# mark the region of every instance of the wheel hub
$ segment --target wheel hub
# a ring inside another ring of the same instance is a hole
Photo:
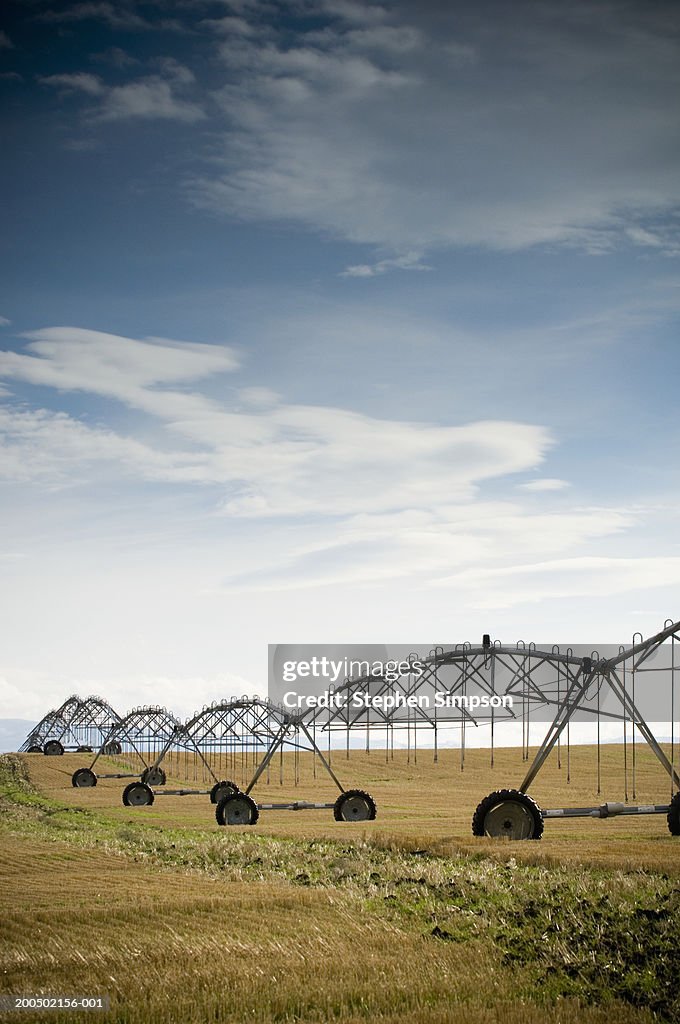
[[[484,830],[487,835],[494,837],[504,836],[511,839],[527,839],[532,837],[535,827],[533,817],[529,809],[518,802],[506,801],[489,810],[484,820]]]

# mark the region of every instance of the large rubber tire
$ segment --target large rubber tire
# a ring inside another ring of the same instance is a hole
[[[111,741],[105,745],[102,752],[106,755],[120,755],[122,752],[122,747],[119,741]]]
[[[222,826],[229,825],[254,825],[259,817],[259,809],[253,799],[245,793],[239,792],[222,798],[216,806],[216,819],[218,824]]]
[[[122,799],[125,806],[148,806],[154,803],[154,794],[150,787],[144,783],[139,781],[129,784],[123,791]]]
[[[90,768],[80,768],[73,773],[72,780],[72,786],[75,788],[85,788],[96,787],[98,780],[96,775]]]
[[[680,836],[680,792],[677,792],[673,797],[670,803],[667,818],[668,828],[671,834],[675,836]]]
[[[62,756],[64,753],[64,748],[60,741],[56,740],[48,740],[44,746],[44,754],[47,756]]]
[[[43,754],[43,748],[36,744],[29,746],[27,753],[38,753]]]
[[[82,745],[77,747],[77,753],[91,753],[93,752],[93,748],[89,745]]]
[[[239,793],[240,789],[235,783],[229,780],[226,780],[215,783],[210,792],[210,803],[217,804],[224,798],[230,795]]]
[[[335,803],[333,811],[335,821],[361,821],[372,820],[376,818],[377,811],[375,803],[369,794],[360,790],[349,790],[340,794]]]
[[[148,786],[163,786],[166,782],[166,772],[159,766],[151,766],[143,771],[141,778],[141,782],[145,783]]]
[[[516,790],[500,790],[492,793],[481,801],[474,813],[472,823],[472,833],[476,836],[504,837],[515,840],[537,840],[541,838],[544,828],[544,823],[540,808],[536,802],[526,794]]]

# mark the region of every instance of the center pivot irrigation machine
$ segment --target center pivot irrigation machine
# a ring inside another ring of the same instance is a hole
[[[149,771],[165,774],[160,763],[174,763],[168,772],[175,777],[183,754],[188,755],[196,779],[197,771],[212,784],[209,789],[190,788],[154,790],[152,777],[144,778],[126,788],[123,798],[128,805],[147,805],[153,803],[156,796],[167,795],[182,796],[207,793],[216,805],[216,818],[219,825],[255,824],[262,809],[296,810],[332,808],[337,821],[353,821],[374,819],[376,814],[375,803],[368,794],[357,790],[345,790],[318,746],[313,734],[300,716],[293,716],[271,703],[254,697],[231,700],[207,706],[174,732],[161,747]],[[299,759],[302,752],[310,753],[319,760],[341,793],[333,803],[312,803],[297,801],[257,804],[249,794],[265,773],[269,782],[278,752],[278,772],[282,783],[284,766],[283,753],[285,749],[293,750],[294,756],[295,785],[299,780]],[[227,772],[240,777],[240,784],[223,778]]]
[[[125,806],[148,806],[159,796],[208,795],[215,806],[219,825],[256,824],[260,810],[332,809],[337,821],[371,820],[376,817],[376,806],[370,795],[360,790],[345,790],[316,742],[316,727],[256,696],[212,703],[183,723],[161,706],[137,707],[122,718],[109,710],[108,726],[102,725],[94,758],[89,766],[78,768],[71,777],[74,788],[94,788],[101,779],[132,779],[121,795]],[[249,792],[264,777],[268,783],[274,773],[283,785],[285,749],[294,752],[294,785],[299,783],[300,755],[306,752],[314,756],[314,778],[318,761],[340,791],[335,802],[312,803],[300,800],[256,804]],[[101,703],[100,698],[71,698],[57,710],[49,712],[27,738],[21,749],[29,753],[62,754],[67,750],[94,752],[91,745],[64,746],[57,738],[38,744],[36,739],[58,733],[60,738],[75,735],[75,720],[86,720]],[[121,771],[95,771],[101,758],[114,759]],[[193,783],[179,789],[166,787],[167,777]],[[227,773],[239,779],[237,783],[224,777]]]
[[[91,696],[85,699],[72,695],[59,708],[51,710],[31,731],[21,749],[29,753],[43,753],[49,756],[63,755],[65,751],[88,752],[101,749],[107,737],[116,727],[120,720],[118,715],[105,700],[97,696]],[[117,753],[115,747],[111,747],[106,753]]]
[[[93,787],[100,778],[134,779],[122,793],[126,806],[151,805],[159,795],[210,795],[219,825],[255,824],[262,809],[332,808],[338,821],[366,821],[377,816],[373,797],[361,790],[345,790],[331,766],[342,735],[348,759],[351,743],[365,736],[365,750],[380,744],[387,762],[394,758],[395,734],[404,742],[408,762],[416,763],[424,734],[437,762],[442,734],[456,733],[463,771],[468,729],[489,725],[492,768],[498,725],[514,722],[521,731],[522,761],[530,761],[530,731],[545,724],[544,736],[518,788],[497,790],[481,800],[472,818],[473,835],[539,840],[546,820],[624,815],[666,814],[671,834],[680,835],[680,775],[676,767],[676,685],[680,668],[680,623],[667,620],[660,632],[646,640],[636,633],[631,647],[594,651],[583,648],[541,648],[520,641],[509,648],[485,635],[479,648],[466,644],[431,650],[425,658],[412,654],[396,673],[369,672],[346,679],[327,704],[293,712],[258,697],[243,697],[212,704],[182,723],[162,707],[137,708],[121,719],[101,698],[71,698],[37,724],[22,747],[26,752],[63,753],[65,749],[90,749],[99,740],[91,766],[76,770],[71,781],[75,787]],[[601,789],[600,757],[601,723],[618,723],[623,749],[623,802],[604,802],[597,806],[542,809],[527,793],[554,748],[565,742],[569,764],[570,726],[577,721],[597,724],[597,793]],[[292,751],[294,785],[299,784],[301,755],[311,753],[314,779],[319,764],[341,792],[333,803],[284,802],[256,803],[250,793],[258,783],[284,782],[284,753]],[[669,777],[670,799],[653,805],[628,804],[630,782],[633,801],[636,797],[636,752],[640,737],[647,743]],[[663,751],[648,722],[670,722],[670,757]],[[121,772],[97,774],[94,768],[102,756],[114,759]],[[177,790],[166,786],[166,777],[185,781],[188,785]]]
[[[166,778],[165,772],[159,767],[159,755],[182,729],[181,722],[161,706],[137,707],[113,724],[89,767],[76,770],[72,777],[72,785],[77,788],[87,788],[96,786],[99,779],[111,778],[118,779],[137,779],[139,784],[161,786],[165,784]],[[120,772],[95,773],[95,767],[101,756],[117,755],[119,764],[124,770]],[[134,791],[135,782],[124,789],[123,801],[127,806],[134,801],[128,799],[129,793]]]
[[[472,831],[477,836],[504,836],[514,839],[539,839],[543,833],[545,820],[553,818],[605,818],[621,815],[666,814],[670,833],[680,836],[680,777],[675,765],[675,691],[676,673],[680,671],[680,623],[667,620],[662,630],[650,638],[638,642],[608,658],[600,658],[595,651],[589,656],[575,657],[572,651],[562,655],[555,648],[550,652],[532,650],[526,657],[530,664],[521,667],[532,676],[534,668],[547,668],[558,682],[557,691],[550,694],[549,702],[555,709],[553,718],[525,776],[517,789],[495,791],[480,802],[473,816]],[[579,712],[595,713],[598,727],[598,793],[600,789],[599,769],[600,765],[599,732],[606,697],[613,697],[619,711],[606,711],[608,718],[622,721],[625,758],[628,729],[631,725],[633,769],[633,796],[635,788],[635,729],[639,732],[669,776],[671,797],[670,802],[648,805],[630,805],[625,802],[607,802],[594,807],[567,807],[542,810],[527,792],[562,735]],[[641,711],[641,700],[651,685],[651,676],[642,677],[644,692],[640,694],[640,673],[654,673],[656,708],[660,697],[658,682],[664,687],[671,730],[671,758],[666,755]],[[483,664],[493,672],[493,662],[509,657],[511,652],[503,648],[492,649]],[[541,695],[547,699],[548,693],[542,688]],[[593,694],[597,705],[592,708]],[[638,685],[638,697],[636,701],[636,680]]]

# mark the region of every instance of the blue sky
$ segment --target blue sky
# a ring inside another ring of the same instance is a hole
[[[678,113],[680,16],[667,3],[358,3],[341,0],[24,3],[5,4],[0,40],[3,135],[0,313],[0,446],[4,644],[0,662],[3,715],[35,717],[71,692],[101,692],[120,707],[159,701],[182,713],[227,693],[253,692],[264,685],[268,642],[453,643],[488,632],[503,641],[622,643],[680,617],[678,519],[680,168]]]

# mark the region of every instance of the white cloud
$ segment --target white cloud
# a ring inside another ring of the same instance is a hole
[[[23,670],[13,667],[0,672],[0,702],[4,718],[15,717],[38,721],[51,709],[59,707],[67,697],[74,693],[82,697],[95,693],[104,694],[118,713],[122,715],[144,703],[158,704],[158,694],[162,695],[161,704],[180,719],[189,718],[204,706],[216,700],[227,700],[231,697],[259,695],[252,683],[241,676],[226,672],[210,676],[131,673],[113,683],[109,678],[98,678],[90,673],[81,678],[76,674]],[[151,695],[146,703],[140,695]]]
[[[11,320],[7,318],[0,316],[0,326],[7,326],[11,324]]]
[[[63,74],[59,74],[48,76],[44,76],[39,79],[41,84],[50,86],[68,91],[81,92],[91,96],[100,96],[105,92],[105,88],[101,80],[97,76],[87,73],[82,73]]]
[[[517,485],[521,489],[533,492],[537,492],[556,491],[563,490],[569,487],[569,482],[558,478],[541,478]]]
[[[626,228],[626,235],[632,242],[641,247],[660,251],[669,256],[675,256],[680,255],[680,230],[676,224],[669,223],[661,225],[654,224],[647,227],[635,226]]]
[[[380,25],[351,30],[345,36],[347,43],[353,47],[374,51],[384,54],[392,52],[396,55],[403,54],[415,49],[423,41],[421,33],[415,28],[411,26],[396,26]]]
[[[206,115],[202,108],[196,103],[179,98],[174,94],[170,83],[157,76],[151,76],[120,86],[110,87],[99,111],[98,118],[103,121],[113,121],[131,118],[150,119],[157,118],[192,123],[205,119]]]
[[[317,514],[343,516],[359,511],[401,508],[419,508],[473,497],[476,485],[486,479],[520,471],[524,467],[540,463],[551,443],[548,432],[540,427],[518,423],[490,421],[443,427],[427,423],[377,419],[345,410],[310,406],[278,405],[257,423],[267,442],[265,449],[251,444],[245,461],[239,450],[225,444],[218,456],[240,473],[243,482],[237,494],[223,503],[224,512],[233,516]]]
[[[97,477],[111,475],[112,464],[129,477],[178,483],[202,481],[205,475],[204,458],[200,453],[163,451],[152,448],[130,437],[123,437],[108,429],[91,427],[63,413],[53,413],[43,409],[25,410],[0,405],[0,479],[17,483],[36,482],[51,488],[73,487]]]
[[[264,387],[257,387],[241,388],[238,393],[240,399],[248,405],[258,407],[265,407],[278,404],[281,400],[281,395],[272,389]]]
[[[325,13],[333,17],[351,24],[367,25],[382,24],[388,16],[388,9],[384,6],[376,3],[369,5],[351,0],[323,0],[316,5]]]
[[[40,20],[51,23],[74,22],[85,20],[93,20],[103,22],[113,29],[119,29],[124,31],[146,29],[151,28],[151,23],[142,18],[132,7],[119,3],[114,4],[101,0],[92,0],[92,2],[85,2],[55,10],[47,10],[37,16]]]
[[[114,121],[130,119],[151,119],[172,120],[191,124],[205,119],[206,113],[199,104],[176,94],[181,90],[193,86],[196,78],[191,70],[172,58],[162,58],[156,62],[162,74],[146,76],[121,85],[109,86],[98,76],[83,72],[45,76],[38,79],[42,84],[67,92],[84,94],[100,101],[98,106],[88,112],[91,119],[98,121]]]
[[[139,340],[81,328],[65,327],[52,327],[26,332],[23,336],[29,339],[28,355],[11,352],[0,353],[0,374],[62,389],[81,390],[118,397],[124,400],[131,398],[141,389],[161,384],[175,384],[199,380],[217,373],[234,371],[238,365],[238,356],[230,347],[185,342],[155,337]]]
[[[165,427],[164,437],[178,439],[189,454],[175,455],[177,475],[225,485],[224,514],[239,517],[315,514],[345,516],[356,512],[411,507],[418,508],[470,499],[480,481],[538,467],[552,443],[548,430],[536,425],[503,421],[480,421],[452,427],[403,419],[381,419],[339,408],[285,403],[269,390],[245,389],[229,404],[219,403],[198,392],[172,388],[235,369],[236,359],[231,349],[153,339],[142,341],[77,328],[47,328],[29,333],[28,353],[0,352],[0,376],[67,391],[84,391],[110,397],[151,415]]]
[[[257,31],[256,27],[245,19],[241,17],[231,16],[228,16],[217,19],[206,19],[200,23],[205,28],[223,35],[250,36],[255,35]]]
[[[0,49],[13,49],[14,46],[6,32],[0,30]]]
[[[680,84],[678,45],[660,12],[651,9],[643,19],[633,4],[616,19],[602,17],[600,4],[577,8],[555,2],[500,7],[491,19],[442,5],[369,5],[340,0],[312,5],[298,0],[283,7],[297,19],[294,40],[281,26],[281,8],[257,3],[226,5],[232,12],[222,19],[194,20],[200,37],[210,36],[222,64],[223,85],[210,94],[223,111],[222,152],[211,143],[205,173],[193,173],[185,184],[194,203],[240,219],[292,221],[318,231],[384,250],[384,259],[354,262],[345,272],[346,277],[372,277],[394,268],[426,269],[420,260],[406,264],[404,254],[451,246],[481,246],[510,251],[536,245],[576,246],[600,254],[624,243],[677,256],[680,243],[669,217],[680,204],[680,152],[674,141],[677,117],[673,98]],[[161,119],[192,125],[207,119],[207,107],[194,93],[204,65],[190,68],[168,57],[156,62],[162,73],[111,86],[84,72],[46,76],[45,82],[99,100],[91,120]],[[42,15],[56,21],[101,20],[116,28],[138,29],[150,27],[136,7],[91,1]],[[313,24],[303,29],[305,15],[313,15]]]
[[[91,60],[110,65],[116,68],[121,69],[134,66],[139,64],[139,60],[120,47],[112,46],[103,51],[91,54]]]
[[[584,556],[494,568],[467,569],[435,582],[436,586],[453,589],[458,594],[464,594],[472,607],[480,609],[495,609],[508,608],[521,603],[535,603],[554,598],[592,598],[680,584],[680,557],[609,557]]]
[[[680,155],[674,142],[677,117],[673,96],[680,84],[677,44],[658,11],[641,18],[633,6],[617,18],[603,19],[599,5],[577,8],[555,3],[514,5],[494,11],[493,22],[444,5],[392,5],[388,7],[332,2],[323,5],[328,24],[298,35],[293,48],[266,13],[240,15],[254,31],[241,30],[216,42],[229,82],[219,95],[227,121],[222,174],[207,174],[190,182],[196,202],[239,218],[292,221],[360,243],[383,246],[398,253],[454,245],[512,250],[539,244],[578,246],[597,253],[625,243],[658,246],[656,224],[680,203]],[[357,263],[348,276],[372,276],[369,263]]]
[[[269,4],[266,3],[265,0],[219,0],[225,7],[238,14],[248,13],[253,11],[266,10],[271,9]]]
[[[655,248],[660,248],[663,244],[662,240],[657,233],[651,231],[640,227],[631,227],[626,230],[626,233],[631,240],[643,246],[647,246]]]
[[[313,588],[322,585],[353,584],[388,580],[409,579],[415,586],[427,584],[448,585],[450,572],[475,565],[493,573],[509,558],[532,560],[577,550],[590,542],[612,537],[632,527],[640,515],[625,508],[576,508],[565,512],[531,511],[516,503],[483,501],[477,496],[474,501],[454,506],[432,502],[434,509],[412,508],[392,513],[355,515],[326,529],[323,524],[310,529],[310,537],[303,543],[289,547],[285,556],[265,570],[233,574],[224,580],[229,588],[263,591]],[[486,575],[481,575],[480,590],[485,585]]]
[[[390,270],[395,269],[418,271],[430,271],[432,267],[422,262],[422,253],[409,252],[401,256],[383,259],[371,264],[352,265],[347,267],[340,276],[365,278],[382,275]]]
[[[164,57],[159,59],[155,62],[166,77],[174,80],[183,85],[191,85],[196,81],[194,73],[187,67],[175,59],[170,57]]]
[[[225,635],[234,641],[229,673],[261,680],[262,622],[283,638],[304,623],[309,638],[326,638],[329,621],[354,641],[397,632],[429,641],[478,633],[480,609],[494,609],[493,633],[568,640],[567,630],[586,628],[598,596],[611,622],[627,614],[627,596],[649,589],[649,605],[680,582],[680,562],[672,533],[673,511],[637,507],[565,506],[563,493],[520,491],[514,485],[549,459],[553,438],[544,426],[510,421],[445,424],[415,420],[401,407],[384,417],[334,407],[297,403],[236,373],[238,359],[232,349],[151,338],[139,339],[64,327],[30,332],[24,352],[0,353],[0,376],[41,388],[39,399],[63,411],[28,408],[14,400],[0,405],[0,472],[9,483],[3,488],[3,534],[5,551],[28,553],[25,559],[0,559],[6,582],[3,612],[8,640],[2,669],[6,700],[23,716],[39,693],[40,711],[70,691],[97,688],[120,706],[159,701],[179,709],[221,696]],[[71,391],[115,399],[121,408],[97,404],[98,421],[74,415]],[[485,480],[499,493],[506,484],[506,500],[489,500]],[[562,598],[568,611],[558,622],[550,613]],[[526,604],[531,604],[533,627],[526,627]],[[22,693],[22,679],[37,689]]]
[[[219,47],[220,56],[228,67],[261,75],[260,84],[273,92],[278,79],[297,80],[320,90],[348,97],[366,96],[369,91],[379,87],[396,88],[412,83],[412,76],[402,71],[382,68],[373,60],[360,53],[304,46],[281,48],[273,43],[241,39],[224,41]],[[227,104],[232,91],[227,90],[225,97]]]
[[[619,507],[549,507],[551,493],[561,491],[567,482],[546,475],[519,487],[535,494],[530,506],[518,501],[488,501],[481,490],[483,483],[541,467],[554,441],[545,426],[509,421],[477,421],[456,425],[371,416],[346,409],[288,402],[271,388],[234,386],[217,401],[196,387],[238,367],[232,349],[151,338],[140,340],[74,328],[46,328],[29,333],[26,353],[0,352],[0,375],[60,392],[79,391],[109,397],[151,417],[141,440],[58,412],[4,406],[0,415],[0,470],[5,479],[61,489],[97,481],[162,482],[206,488],[212,523],[227,517],[235,530],[253,530],[258,519],[286,532],[288,543],[265,556],[221,571],[223,590],[238,591],[303,590],[329,584],[348,586],[411,580],[416,587],[436,586],[453,592],[474,608],[505,608],[542,598],[614,593],[675,582],[679,559],[609,558],[615,538],[649,518],[650,510]],[[608,557],[593,557],[588,546],[609,542]]]

